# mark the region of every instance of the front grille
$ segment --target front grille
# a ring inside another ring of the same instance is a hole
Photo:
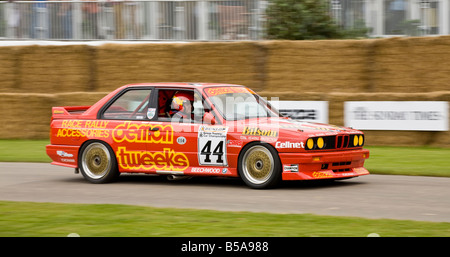
[[[362,147],[364,144],[365,138],[364,140],[364,135],[359,134],[349,135],[345,134],[343,135],[329,136],[317,137],[313,137],[308,139],[313,141],[313,146],[309,147],[307,143],[306,145],[305,150],[341,150],[351,148]],[[323,139],[324,144],[320,149],[318,142],[319,138]]]
[[[348,135],[340,135],[336,136],[337,140],[336,139],[335,149],[341,149],[346,148],[350,145],[349,144],[350,139],[349,141],[350,136]]]
[[[346,161],[348,162],[335,162],[331,164],[333,172],[344,172],[352,170],[347,166],[350,166],[352,162],[350,161]],[[346,165],[347,167],[345,167]]]
[[[342,166],[351,165],[351,164],[350,160],[349,162],[338,162],[332,163],[332,166]]]

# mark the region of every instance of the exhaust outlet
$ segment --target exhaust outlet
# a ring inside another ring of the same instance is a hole
[[[169,181],[184,180],[192,178],[192,176],[176,175],[168,175],[167,178]]]

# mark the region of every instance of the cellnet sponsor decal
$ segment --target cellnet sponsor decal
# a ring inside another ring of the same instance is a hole
[[[449,126],[448,113],[449,107],[448,102],[442,101],[352,101],[344,103],[344,116],[345,126],[352,127],[356,129],[369,130],[400,130],[423,131],[449,131]]]
[[[284,142],[276,142],[275,147],[278,148],[304,148],[304,143],[302,142],[291,142],[288,141]]]

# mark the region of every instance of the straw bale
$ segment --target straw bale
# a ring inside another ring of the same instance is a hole
[[[54,95],[55,99],[55,106],[90,106],[94,104],[100,100],[108,94],[110,92],[71,92],[69,93],[62,93],[56,94]]]
[[[221,42],[202,42],[200,43],[192,43],[180,45],[177,51],[180,57],[178,69],[179,73],[179,80],[184,81],[211,82],[239,84],[245,85],[257,91],[262,88],[261,76],[263,64],[264,53],[257,43],[249,42],[231,42],[227,43]]]
[[[279,91],[284,90],[302,92],[326,92],[333,91],[356,92],[362,92],[366,90],[367,86],[368,56],[369,50],[368,45],[373,41],[367,40],[336,40],[332,41],[269,41],[262,44],[267,48],[266,69],[266,86],[265,90],[274,90]]]
[[[142,82],[153,82],[178,81],[177,66],[176,44],[135,44],[131,45],[113,44],[106,44],[96,48],[95,68],[96,74],[94,79],[96,84],[96,91],[101,92],[108,92],[126,84]]]
[[[382,39],[375,42],[374,47],[373,83],[375,91],[380,92],[428,92],[446,90],[450,88],[446,82],[450,77],[450,37],[438,37],[436,38],[402,38]]]
[[[55,92],[86,91],[91,90],[91,66],[92,52],[89,46],[81,45],[59,46],[35,46],[22,47],[19,56],[19,69],[20,75],[19,82],[21,91],[26,92],[48,93]]]
[[[0,92],[14,92],[17,88],[17,82],[18,76],[17,61],[18,55],[17,57],[18,47],[0,47],[0,75],[1,73],[0,80]]]
[[[265,97],[268,101],[277,100],[277,99],[281,101],[326,101],[327,99],[327,94],[325,93],[317,93],[311,92],[305,93],[301,93],[293,91],[284,92],[268,91],[260,91],[262,92],[257,92],[259,96]]]
[[[5,139],[31,139],[48,138],[49,134],[49,127],[51,115],[51,107],[54,106],[55,100],[54,96],[49,94],[37,94],[31,93],[27,94],[21,93],[0,93],[0,109],[2,113],[3,124],[0,127],[0,138]]]

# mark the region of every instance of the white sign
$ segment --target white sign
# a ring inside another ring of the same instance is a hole
[[[345,126],[363,130],[402,130],[425,131],[449,131],[449,126],[448,113],[449,107],[448,102],[440,101],[352,101],[344,103],[344,118]]]
[[[226,141],[228,127],[212,126],[200,126],[198,132],[198,157],[200,165],[223,166],[227,166]]]
[[[277,108],[282,115],[297,120],[314,122],[323,123],[328,123],[328,101],[269,101],[275,108]]]

